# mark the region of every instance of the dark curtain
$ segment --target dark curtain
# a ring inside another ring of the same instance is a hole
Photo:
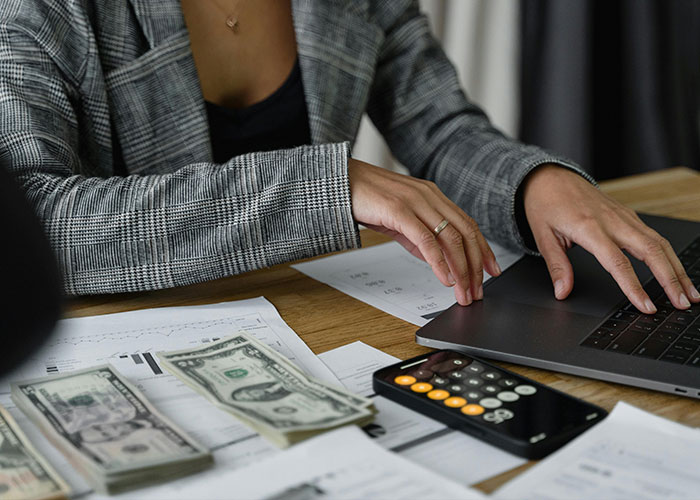
[[[700,0],[521,0],[521,139],[569,156],[599,180],[681,165],[700,169]]]

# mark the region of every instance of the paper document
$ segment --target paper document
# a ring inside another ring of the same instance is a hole
[[[348,426],[305,441],[273,456],[244,468],[232,471],[221,471],[216,475],[206,474],[206,480],[195,482],[178,481],[152,489],[141,490],[139,495],[120,496],[119,498],[141,498],[169,500],[199,498],[230,498],[275,500],[300,499],[390,499],[394,500],[411,499],[482,499],[487,498],[479,492],[460,485],[413,464],[375,444],[358,427]]]
[[[421,327],[456,302],[452,288],[444,286],[433,273],[429,265],[409,253],[396,241],[293,265],[295,269],[342,292],[394,316]],[[514,263],[520,256],[490,242],[501,269],[505,269]],[[484,282],[491,276],[484,272]]]
[[[608,417],[564,447],[495,492],[493,496],[499,499],[537,500],[602,498],[620,500],[697,499],[700,491],[700,431],[662,418],[629,405],[620,401]]]
[[[392,451],[396,452],[420,466],[424,467],[464,485],[474,484],[523,464],[525,460],[463,433],[451,430],[443,424],[380,396],[373,396],[378,413],[373,423],[363,429],[379,444]],[[324,353],[319,356],[350,391],[368,397],[373,395],[372,374],[378,369],[397,362],[396,358],[359,341]]]
[[[275,453],[274,447],[228,414],[218,409],[175,377],[163,371],[155,355],[156,351],[182,349],[207,343],[240,331],[245,331],[284,355],[306,372],[316,377],[339,384],[338,379],[283,320],[272,304],[263,298],[199,306],[158,308],[107,315],[62,320],[48,342],[23,365],[0,381],[0,404],[5,405],[38,449],[68,481],[76,495],[88,492],[89,488],[15,406],[9,398],[9,382],[17,380],[25,380],[110,363],[142,391],[152,404],[195,439],[214,451],[218,467],[222,455],[229,466],[249,463],[252,457],[260,458]]]

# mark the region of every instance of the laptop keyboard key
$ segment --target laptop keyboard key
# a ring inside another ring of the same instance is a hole
[[[686,342],[692,343],[696,345],[700,346],[700,333],[691,333],[687,332],[683,334],[682,334],[680,338],[681,341]]]
[[[652,332],[656,329],[656,325],[642,324],[644,323],[641,324],[637,322],[633,324],[630,328],[630,330],[634,331],[643,332],[643,333],[648,334]]]
[[[692,366],[698,368],[700,368],[700,353],[699,355],[695,355],[691,357],[687,364],[687,365]]]
[[[683,313],[679,311],[678,313],[674,313],[668,317],[667,321],[671,323],[677,324],[683,326],[688,326],[693,322],[694,318],[688,314]]]
[[[678,353],[669,351],[660,358],[660,360],[665,361],[682,364],[688,361],[689,355],[678,354]]]
[[[590,347],[603,350],[611,343],[611,339],[603,337],[594,337],[590,336],[581,343],[582,346]]]
[[[632,352],[647,336],[645,333],[637,331],[628,330],[615,339],[610,345],[608,349],[610,351],[628,354]]]
[[[679,334],[685,330],[687,328],[684,326],[673,323],[667,323],[669,322],[662,324],[658,331]]]
[[[650,338],[658,340],[664,342],[669,343],[669,344],[675,340],[678,336],[679,335],[667,332],[654,332],[651,336]]]
[[[613,331],[619,332],[623,330],[629,326],[627,322],[608,320],[600,327],[606,329]]]
[[[668,348],[670,344],[657,339],[650,338],[643,343],[635,352],[635,355],[656,359],[662,355],[664,351]]]
[[[631,312],[627,312],[623,310],[620,310],[611,317],[610,319],[614,321],[618,321],[630,323],[639,317],[639,314],[635,314]]]
[[[672,347],[671,351],[676,352],[676,351],[681,352],[687,352],[689,356],[693,354],[697,349],[698,347],[696,344],[682,341],[683,340],[679,340]]]

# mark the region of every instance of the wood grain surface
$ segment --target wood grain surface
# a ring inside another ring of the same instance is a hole
[[[285,264],[271,268],[210,282],[180,288],[143,293],[84,297],[68,300],[65,317],[77,317],[156,307],[202,304],[264,296],[275,305],[283,318],[317,354],[358,340],[403,359],[430,351],[414,342],[415,326],[391,316],[303,275]],[[680,167],[605,182],[600,186],[604,192],[637,211],[700,221],[700,174],[694,170]],[[499,363],[504,367],[610,410],[621,399],[655,414],[696,427],[700,426],[700,402],[688,398],[521,366]],[[476,485],[481,491],[490,492],[534,463],[530,463]],[[364,229],[362,233],[363,246],[369,246],[387,241],[386,237]]]

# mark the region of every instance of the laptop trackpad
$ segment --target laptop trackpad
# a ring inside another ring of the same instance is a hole
[[[617,304],[625,298],[615,281],[601,266],[594,257],[580,247],[573,247],[568,254],[574,268],[574,288],[569,297],[563,301],[559,301],[554,297],[553,286],[543,258],[526,256],[505,271],[502,276],[489,283],[485,291],[486,299],[496,296],[514,302],[552,309],[559,311],[568,311],[602,318],[608,315]],[[631,259],[643,284],[650,275],[649,271],[642,264]]]

